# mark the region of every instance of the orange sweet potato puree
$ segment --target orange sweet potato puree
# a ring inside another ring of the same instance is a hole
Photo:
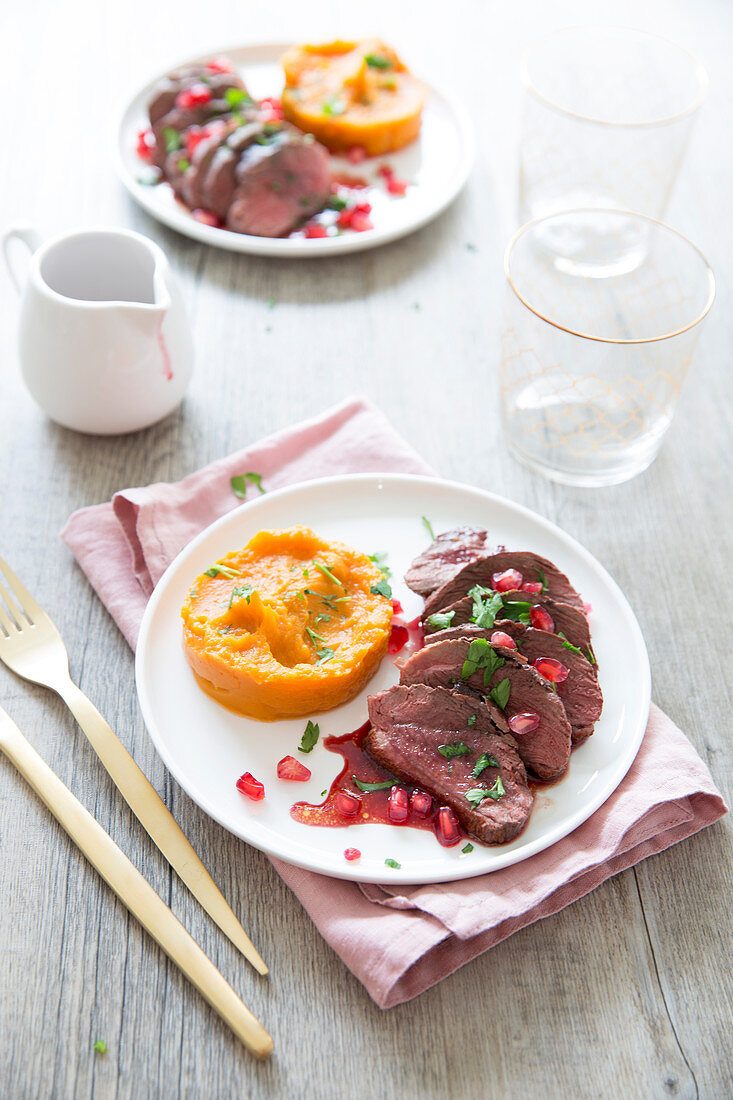
[[[392,615],[391,600],[371,589],[382,581],[382,573],[365,555],[342,543],[323,540],[307,527],[260,532],[242,549],[230,553],[197,578],[182,609],[184,652],[201,688],[227,707],[261,720],[301,716],[331,709],[356,695],[375,671],[387,649]]]
[[[341,152],[360,145],[370,157],[399,150],[418,136],[426,94],[426,87],[408,71],[393,50],[377,38],[360,42],[336,41],[320,45],[303,45],[292,48],[281,59],[287,83],[282,94],[282,106],[286,118],[302,130],[311,133],[332,151]]]

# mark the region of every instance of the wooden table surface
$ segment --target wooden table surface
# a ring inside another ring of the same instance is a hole
[[[430,464],[447,476],[498,491],[560,524],[607,566],[635,607],[650,650],[656,700],[689,736],[727,798],[731,789],[730,688],[724,660],[731,651],[731,390],[733,223],[725,214],[731,168],[733,8],[723,0],[586,3],[373,3],[355,26],[401,44],[415,68],[452,86],[470,105],[480,146],[470,185],[448,213],[418,234],[384,249],[325,262],[288,263],[218,252],[163,229],[134,206],[116,180],[107,152],[112,119],[126,92],[179,58],[240,41],[329,37],[355,28],[342,4],[324,0],[315,13],[287,0],[275,8],[224,0],[211,9],[188,0],[167,4],[27,1],[3,6],[6,165],[0,177],[2,222],[32,221],[44,235],[84,223],[126,225],[150,235],[164,247],[184,289],[196,342],[196,376],[181,411],[145,433],[117,438],[85,438],[49,423],[23,388],[15,363],[16,300],[7,275],[0,274],[3,372],[0,402],[0,550],[61,627],[77,680],[111,722],[166,801],[273,968],[270,981],[258,980],[193,901],[130,815],[70,715],[55,697],[0,670],[0,700],[45,758],[140,868],[274,1035],[276,1055],[269,1064],[256,1064],[116,900],[9,765],[0,762],[0,1092],[7,1098],[53,1097],[594,1097],[731,1096],[731,826],[727,820],[618,876],[556,916],[524,930],[411,1003],[383,1013],[328,947],[266,859],[211,821],[168,776],[143,727],[133,684],[133,655],[57,536],[70,512],[129,485],[172,479],[357,391],[372,397]],[[615,489],[573,490],[547,483],[515,464],[502,445],[496,399],[503,247],[515,224],[519,54],[545,28],[592,21],[646,26],[694,48],[709,68],[712,87],[667,217],[705,251],[718,277],[718,294],[675,420],[658,461],[642,477]],[[107,1055],[92,1051],[97,1038],[107,1041]]]

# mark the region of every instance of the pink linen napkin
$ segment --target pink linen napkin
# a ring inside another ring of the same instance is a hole
[[[409,1000],[516,931],[567,906],[615,874],[716,822],[727,809],[706,767],[684,734],[654,705],[636,761],[618,789],[594,815],[568,837],[522,863],[477,878],[451,883],[417,886],[366,885],[329,878],[272,859],[274,866],[307,910],[324,937],[383,1009]],[[61,535],[133,648],[148,597],[170,561],[204,527],[239,504],[231,492],[230,477],[246,471],[258,471],[267,490],[332,474],[362,472],[432,473],[418,455],[398,436],[380,412],[363,399],[353,399],[203,468],[175,484],[160,483],[117,493],[111,501],[73,513]]]

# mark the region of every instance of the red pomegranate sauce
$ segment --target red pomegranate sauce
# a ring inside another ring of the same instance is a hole
[[[401,787],[410,796],[416,788],[393,778],[367,755],[362,746],[370,727],[368,721],[354,731],[338,737],[326,737],[323,742],[325,748],[342,756],[345,764],[332,783],[323,803],[316,805],[304,802],[296,802],[290,810],[291,817],[304,824],[325,827],[343,827],[356,824],[381,823],[433,831],[441,844],[441,834],[437,827],[440,805],[433,799],[431,812],[425,817],[414,812],[411,798],[409,811],[404,822],[395,823],[389,812],[391,786]],[[338,812],[335,803],[337,793],[344,791],[361,799],[361,805],[357,814],[347,818]],[[390,783],[387,787],[374,791],[360,791],[353,777],[364,783]],[[456,840],[451,839],[451,848],[467,835],[456,821]]]

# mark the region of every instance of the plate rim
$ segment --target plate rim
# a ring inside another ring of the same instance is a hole
[[[346,236],[308,240],[259,237],[204,225],[174,209],[158,208],[145,187],[137,182],[125,164],[122,153],[122,134],[125,122],[133,103],[169,70],[217,56],[246,51],[269,50],[282,52],[294,44],[273,39],[230,45],[180,60],[161,70],[124,97],[114,116],[114,124],[111,134],[111,157],[116,174],[133,200],[153,218],[185,236],[214,247],[243,254],[262,255],[274,258],[317,258],[347,254],[385,245],[419,230],[443,213],[455,200],[465,186],[475,162],[476,145],[474,129],[468,112],[463,103],[437,85],[424,82],[430,91],[446,104],[455,123],[463,155],[452,183],[443,197],[415,220],[406,225]]]
[[[580,543],[556,524],[531,509],[492,492],[460,482],[426,475],[372,472],[334,475],[279,488],[233,509],[211,523],[182,548],[159,579],[146,606],[138,636],[135,657],[135,681],[138,699],[146,730],[160,758],[177,783],[202,810],[232,835],[274,858],[311,872],[339,879],[396,886],[459,881],[491,873],[522,862],[547,849],[566,837],[593,815],[619,787],[634,762],[645,733],[651,702],[651,671],[646,643],[634,611],[619,585],[601,563]],[[213,533],[247,510],[256,510],[270,501],[311,489],[316,490],[360,482],[381,489],[385,483],[419,485],[429,488],[472,494],[485,501],[513,511],[539,525],[568,543],[603,580],[626,611],[635,631],[638,650],[643,659],[639,672],[642,701],[636,727],[612,777],[582,809],[570,814],[565,822],[551,830],[551,839],[541,836],[527,846],[527,850],[506,852],[507,858],[498,857],[494,866],[472,870],[469,862],[465,867],[457,865],[447,879],[444,873],[427,874],[401,867],[394,876],[350,867],[324,870],[304,860],[272,851],[271,847],[245,836],[219,815],[208,800],[192,794],[170,758],[151,711],[144,679],[145,652],[158,606],[172,577],[186,558]]]

